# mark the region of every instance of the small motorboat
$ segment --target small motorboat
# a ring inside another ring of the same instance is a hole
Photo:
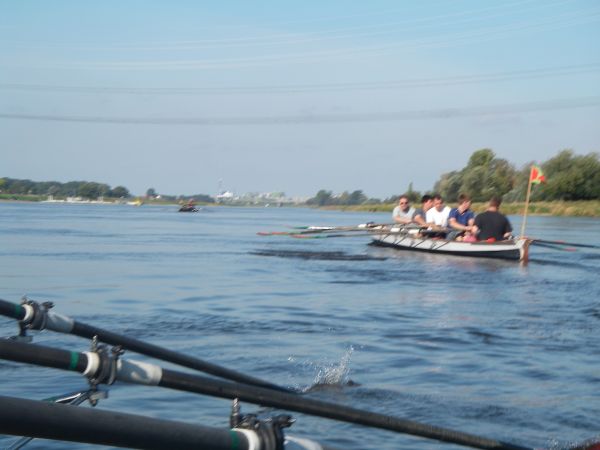
[[[187,205],[183,205],[179,208],[178,212],[197,212],[200,210],[193,204],[185,204]]]

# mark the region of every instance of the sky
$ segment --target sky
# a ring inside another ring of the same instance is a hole
[[[310,197],[322,189],[338,193],[362,190],[367,196],[382,199],[405,192],[409,186],[418,191],[430,191],[443,173],[463,169],[472,153],[485,147],[520,168],[531,162],[544,162],[567,148],[580,155],[600,151],[600,4],[597,0],[443,1],[374,0],[226,1],[222,2],[105,0],[101,2],[22,0],[0,0],[0,177],[62,182],[85,180],[127,187],[133,195],[143,195],[151,187],[158,193],[173,195],[262,192],[282,192],[291,197]]]

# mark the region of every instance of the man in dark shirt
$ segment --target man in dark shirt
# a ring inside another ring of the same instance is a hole
[[[421,204],[422,204],[421,208],[416,209],[413,216],[413,221],[419,225],[425,227],[429,225],[426,221],[426,214],[429,209],[433,206],[433,197],[429,195],[423,195],[421,199]]]
[[[476,234],[479,240],[496,241],[504,240],[509,238],[512,231],[512,227],[507,217],[499,212],[501,201],[498,197],[491,197],[487,210],[483,213],[476,216],[473,230]]]

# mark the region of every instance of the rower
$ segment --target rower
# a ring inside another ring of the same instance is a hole
[[[475,216],[474,212],[470,210],[471,202],[471,198],[465,194],[460,194],[458,198],[458,208],[452,208],[449,214],[448,223],[452,231],[447,235],[447,240],[463,240],[463,237],[467,237],[471,236],[471,231],[474,224]]]
[[[413,221],[422,227],[427,227],[431,225],[427,223],[426,218],[426,214],[428,210],[432,208],[433,204],[433,200],[432,196],[426,194],[421,197],[421,208],[417,208],[413,216]]]
[[[491,197],[487,210],[483,213],[476,216],[472,230],[479,240],[492,242],[510,239],[512,228],[510,222],[506,216],[498,211],[502,200],[498,197]]]
[[[436,238],[445,238],[447,233],[448,219],[450,211],[450,207],[446,206],[441,195],[436,193],[433,197],[433,206],[426,212],[426,221],[429,226],[429,228],[425,234],[429,237]]]
[[[394,209],[392,215],[394,222],[397,223],[406,225],[413,222],[413,217],[415,213],[415,209],[410,206],[410,201],[407,195],[401,195],[399,198],[398,205]]]
[[[426,221],[429,223],[434,224],[442,228],[446,228],[448,224],[448,218],[450,211],[450,207],[446,206],[441,195],[436,193],[433,197],[433,207],[428,210],[426,214]]]

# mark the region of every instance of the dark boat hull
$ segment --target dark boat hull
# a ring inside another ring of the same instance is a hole
[[[197,208],[193,207],[189,207],[185,206],[186,207],[181,207],[179,210],[179,212],[198,212],[199,210]]]

